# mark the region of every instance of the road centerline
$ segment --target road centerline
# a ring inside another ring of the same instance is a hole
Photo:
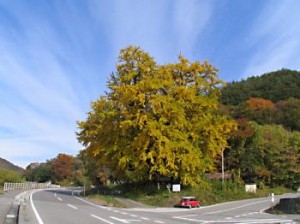
[[[128,220],[118,218],[116,217],[111,216],[109,217],[120,222],[125,223],[131,223],[127,221]]]
[[[114,223],[100,217],[93,214],[91,214],[92,217],[107,223],[110,224],[114,224]]]
[[[76,210],[78,209],[78,208],[70,204],[67,204],[68,206]]]

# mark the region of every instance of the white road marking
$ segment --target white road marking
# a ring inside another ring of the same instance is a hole
[[[129,222],[128,221],[124,219],[120,219],[112,216],[109,217],[123,223],[131,223]]]
[[[154,221],[155,223],[159,223],[163,224],[165,222],[161,221]]]
[[[129,213],[123,212],[121,212],[121,214],[126,215]]]
[[[108,208],[103,206],[97,205],[81,198],[76,196],[72,196],[75,198],[84,202],[93,206],[98,207],[103,209],[107,209]]]
[[[269,223],[292,223],[292,220],[276,219],[231,219],[231,217],[224,218],[226,219],[224,220],[209,220],[195,219],[184,217],[173,217],[173,218],[190,221],[196,222],[207,223],[229,223],[236,222],[240,224],[252,224]],[[227,220],[230,219],[232,220]]]
[[[236,219],[238,220],[231,220],[230,223],[233,221],[235,222],[249,224],[253,224],[270,223],[293,223],[292,220],[288,220],[272,219],[250,219],[244,220],[246,219],[240,219],[242,220]],[[224,221],[223,221],[219,221],[217,222],[224,223]],[[213,221],[207,221],[210,222],[215,222]]]
[[[145,220],[149,220],[149,218],[141,217],[141,219]]]
[[[131,217],[138,217],[138,215],[130,214]]]
[[[246,216],[251,216],[260,212],[251,212],[249,213],[241,214],[234,216],[236,218],[238,218]],[[225,219],[229,219],[233,218],[233,217],[228,217]]]
[[[201,221],[205,222],[203,220],[199,220],[185,217],[174,217],[172,218],[178,219],[190,221],[194,221],[197,222]]]
[[[16,216],[12,214],[9,214],[5,216],[8,218],[15,218]]]
[[[93,214],[90,215],[95,218],[100,220],[109,224],[115,224],[109,221],[99,217]]]
[[[35,192],[36,192],[38,191],[34,191],[32,192],[31,192],[30,196],[30,200],[31,206],[38,222],[38,224],[44,224],[40,216],[37,211],[33,202],[32,197]]]
[[[267,201],[269,200],[263,200],[261,201],[248,203],[243,205],[227,209],[215,211],[215,212],[204,213],[203,215],[213,214],[226,212],[229,211],[235,210],[240,208],[250,206],[251,204],[251,206],[255,204],[259,204]]]
[[[78,209],[78,208],[70,204],[67,204],[68,206],[76,210]]]
[[[163,213],[176,212],[180,211],[181,212],[189,212],[190,210],[191,209],[174,208],[127,208],[122,210],[133,211],[148,212],[159,213]],[[205,207],[202,207],[198,208],[193,208],[193,210],[200,210],[204,208]],[[207,205],[206,207],[208,207]]]
[[[238,215],[231,217],[227,217],[225,218],[226,220],[230,220],[234,218],[238,218],[247,216],[251,216],[260,213],[258,212],[249,212],[251,213],[246,213]],[[256,220],[254,220],[250,222],[254,222],[255,224]]]
[[[59,197],[56,198],[60,201],[61,201],[63,200]]]

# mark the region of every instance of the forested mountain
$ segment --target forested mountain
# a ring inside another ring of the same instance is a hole
[[[0,170],[9,170],[13,171],[22,172],[25,170],[23,169],[20,167],[19,167],[4,159],[0,158]]]
[[[222,89],[222,95],[220,99],[220,112],[226,114],[237,121],[238,126],[238,130],[234,132],[229,140],[229,149],[225,151],[226,163],[226,167],[240,176],[243,181],[253,183],[257,183],[261,187],[265,185],[270,186],[279,186],[281,185],[294,188],[300,184],[300,88],[300,72],[284,69],[273,72],[257,77],[252,77],[242,81],[229,83],[228,86]]]
[[[292,70],[286,69],[280,70],[264,74],[260,76],[247,78],[248,79],[237,82],[228,83],[226,87],[222,89],[222,94],[220,100],[222,104],[229,105],[237,105],[251,98],[262,98],[270,100],[275,103],[276,102],[289,99],[290,98],[300,98],[300,72]]]
[[[250,121],[254,121],[261,125],[268,124],[274,124],[281,125],[286,129],[300,131],[300,72],[286,69],[284,69],[273,72],[257,77],[252,77],[242,81],[229,83],[226,87],[222,89],[222,94],[220,98],[220,102],[227,111],[229,111],[229,115],[235,119],[247,118]]]

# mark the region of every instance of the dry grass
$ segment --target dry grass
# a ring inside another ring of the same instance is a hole
[[[88,195],[87,198],[92,201],[96,203],[100,204],[104,206],[122,207],[126,207],[126,205],[125,205],[116,199],[112,196],[105,195],[91,194],[93,195]]]

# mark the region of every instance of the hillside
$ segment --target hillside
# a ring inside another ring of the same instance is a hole
[[[222,95],[220,99],[221,103],[228,105],[237,105],[251,98],[262,98],[270,100],[275,103],[282,100],[286,100],[290,98],[295,98],[300,99],[300,71],[289,70],[287,69],[284,69],[264,74],[260,76],[253,77],[237,82],[233,82],[229,83],[226,87],[222,89]]]
[[[19,167],[4,159],[0,158],[0,170],[10,170],[19,172],[23,172],[25,170],[23,169],[20,167]]]

